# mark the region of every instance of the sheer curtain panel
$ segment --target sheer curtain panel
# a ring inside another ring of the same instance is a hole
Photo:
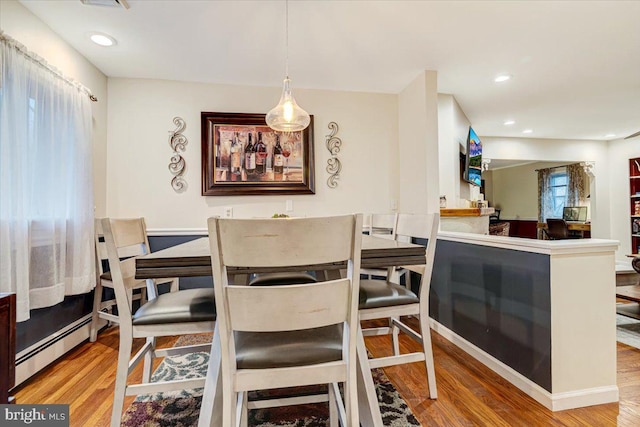
[[[0,31],[0,292],[15,292],[17,296],[17,321],[29,319],[29,310],[55,305],[63,300],[64,296],[89,292],[95,286],[93,246],[93,197],[91,131],[92,121],[90,101],[86,93],[79,90],[79,85],[70,82],[14,40]]]

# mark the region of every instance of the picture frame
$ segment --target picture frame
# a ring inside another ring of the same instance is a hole
[[[299,194],[315,194],[313,127],[313,115],[310,124],[306,129],[296,132],[276,132],[266,125],[264,114],[201,112],[202,161],[202,196],[262,195]]]

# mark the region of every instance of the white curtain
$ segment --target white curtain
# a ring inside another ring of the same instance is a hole
[[[90,99],[78,85],[65,79],[57,72],[14,40],[0,32],[0,292],[15,292],[17,299],[17,321],[29,319],[29,310],[55,305],[63,300],[64,296],[89,292],[95,285],[94,271],[92,153],[91,141],[92,123]]]

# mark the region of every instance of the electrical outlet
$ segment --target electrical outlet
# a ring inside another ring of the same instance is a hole
[[[393,211],[397,210],[397,203],[396,199],[392,199],[390,205],[391,210]]]
[[[233,216],[233,208],[231,207],[225,207],[224,210],[224,214],[225,218],[232,218]]]
[[[286,211],[288,212],[292,212],[293,210],[293,201],[291,200],[286,200]]]

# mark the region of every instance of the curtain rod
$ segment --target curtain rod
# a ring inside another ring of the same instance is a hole
[[[53,66],[48,63],[45,59],[34,53],[29,51],[26,47],[5,33],[0,28],[0,40],[10,47],[14,48],[28,59],[36,63],[66,83],[71,85],[80,91],[87,94],[92,102],[96,102],[98,101],[97,97],[93,95],[90,89],[71,78],[66,77],[63,73]],[[0,76],[0,83],[1,81],[1,74]]]
[[[579,165],[580,163],[578,162],[576,163],[569,164],[557,166],[547,168],[539,169],[535,169],[536,172],[541,171],[539,170],[552,169],[563,168],[569,166],[575,165]]]

